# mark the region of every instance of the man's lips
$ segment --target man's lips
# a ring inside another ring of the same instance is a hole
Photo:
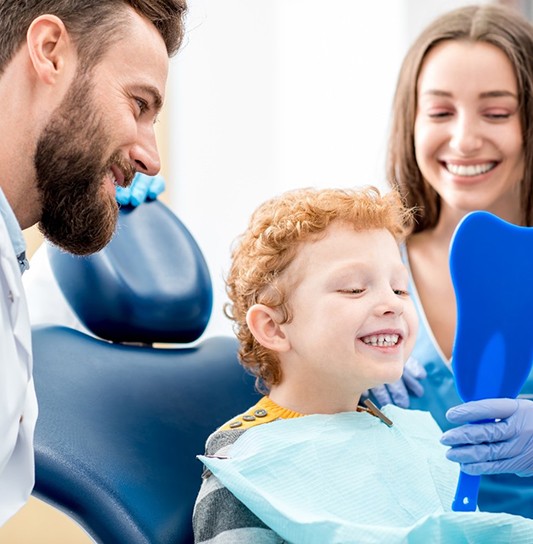
[[[115,164],[112,164],[110,170],[111,168],[112,176],[113,176],[115,185],[121,186],[124,187],[128,186],[131,182],[131,179],[127,184],[126,181],[125,176],[121,169]]]

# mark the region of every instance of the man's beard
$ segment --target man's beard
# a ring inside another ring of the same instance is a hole
[[[130,183],[136,170],[117,152],[106,158],[106,151],[109,147],[109,138],[93,98],[91,82],[88,76],[79,75],[74,81],[65,98],[42,132],[38,140],[34,160],[38,188],[40,192],[42,208],[40,230],[49,241],[65,250],[78,255],[85,255],[99,251],[110,241],[115,231],[118,215],[118,207],[114,195],[110,193],[103,178],[111,173],[110,166],[116,163],[125,175],[125,184]]]

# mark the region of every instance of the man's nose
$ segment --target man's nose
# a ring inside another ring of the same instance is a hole
[[[137,140],[130,152],[130,157],[138,171],[150,176],[154,176],[159,172],[161,167],[155,132],[152,124],[144,126],[140,126]]]

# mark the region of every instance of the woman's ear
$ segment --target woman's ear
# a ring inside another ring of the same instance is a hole
[[[254,304],[248,311],[246,317],[247,324],[251,332],[257,341],[264,347],[276,352],[287,352],[290,348],[290,344],[279,323],[280,312],[268,306],[261,304]]]
[[[33,20],[27,32],[26,38],[30,60],[35,72],[40,80],[47,84],[53,84],[63,72],[68,56],[73,54],[72,49],[73,45],[63,21],[54,15],[47,14],[40,16]]]

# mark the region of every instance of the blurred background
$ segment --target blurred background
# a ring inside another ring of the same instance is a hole
[[[371,184],[386,190],[384,167],[390,107],[401,60],[413,39],[436,15],[462,5],[481,2],[452,0],[205,0],[188,0],[187,34],[181,51],[171,60],[166,102],[157,129],[164,175],[168,188],[162,198],[188,227],[204,252],[211,272],[215,291],[213,314],[205,336],[232,334],[230,323],[221,313],[225,298],[223,277],[228,269],[231,243],[244,229],[252,210],[262,201],[288,189],[306,186],[346,187]],[[0,531],[0,544],[82,544],[92,542],[72,520],[34,499]],[[532,1],[510,1],[500,3],[512,4],[531,19]],[[26,232],[31,254],[42,241],[35,228]]]
[[[192,232],[204,252],[211,270],[215,291],[213,315],[205,335],[232,334],[230,323],[221,312],[225,296],[223,278],[229,267],[229,248],[235,237],[244,230],[251,212],[264,200],[288,189],[305,186],[345,187],[371,184],[386,189],[384,166],[391,102],[400,65],[407,48],[426,24],[440,13],[471,2],[452,0],[236,0],[190,0],[187,40],[172,65],[168,89],[168,155],[165,160],[171,206]]]

